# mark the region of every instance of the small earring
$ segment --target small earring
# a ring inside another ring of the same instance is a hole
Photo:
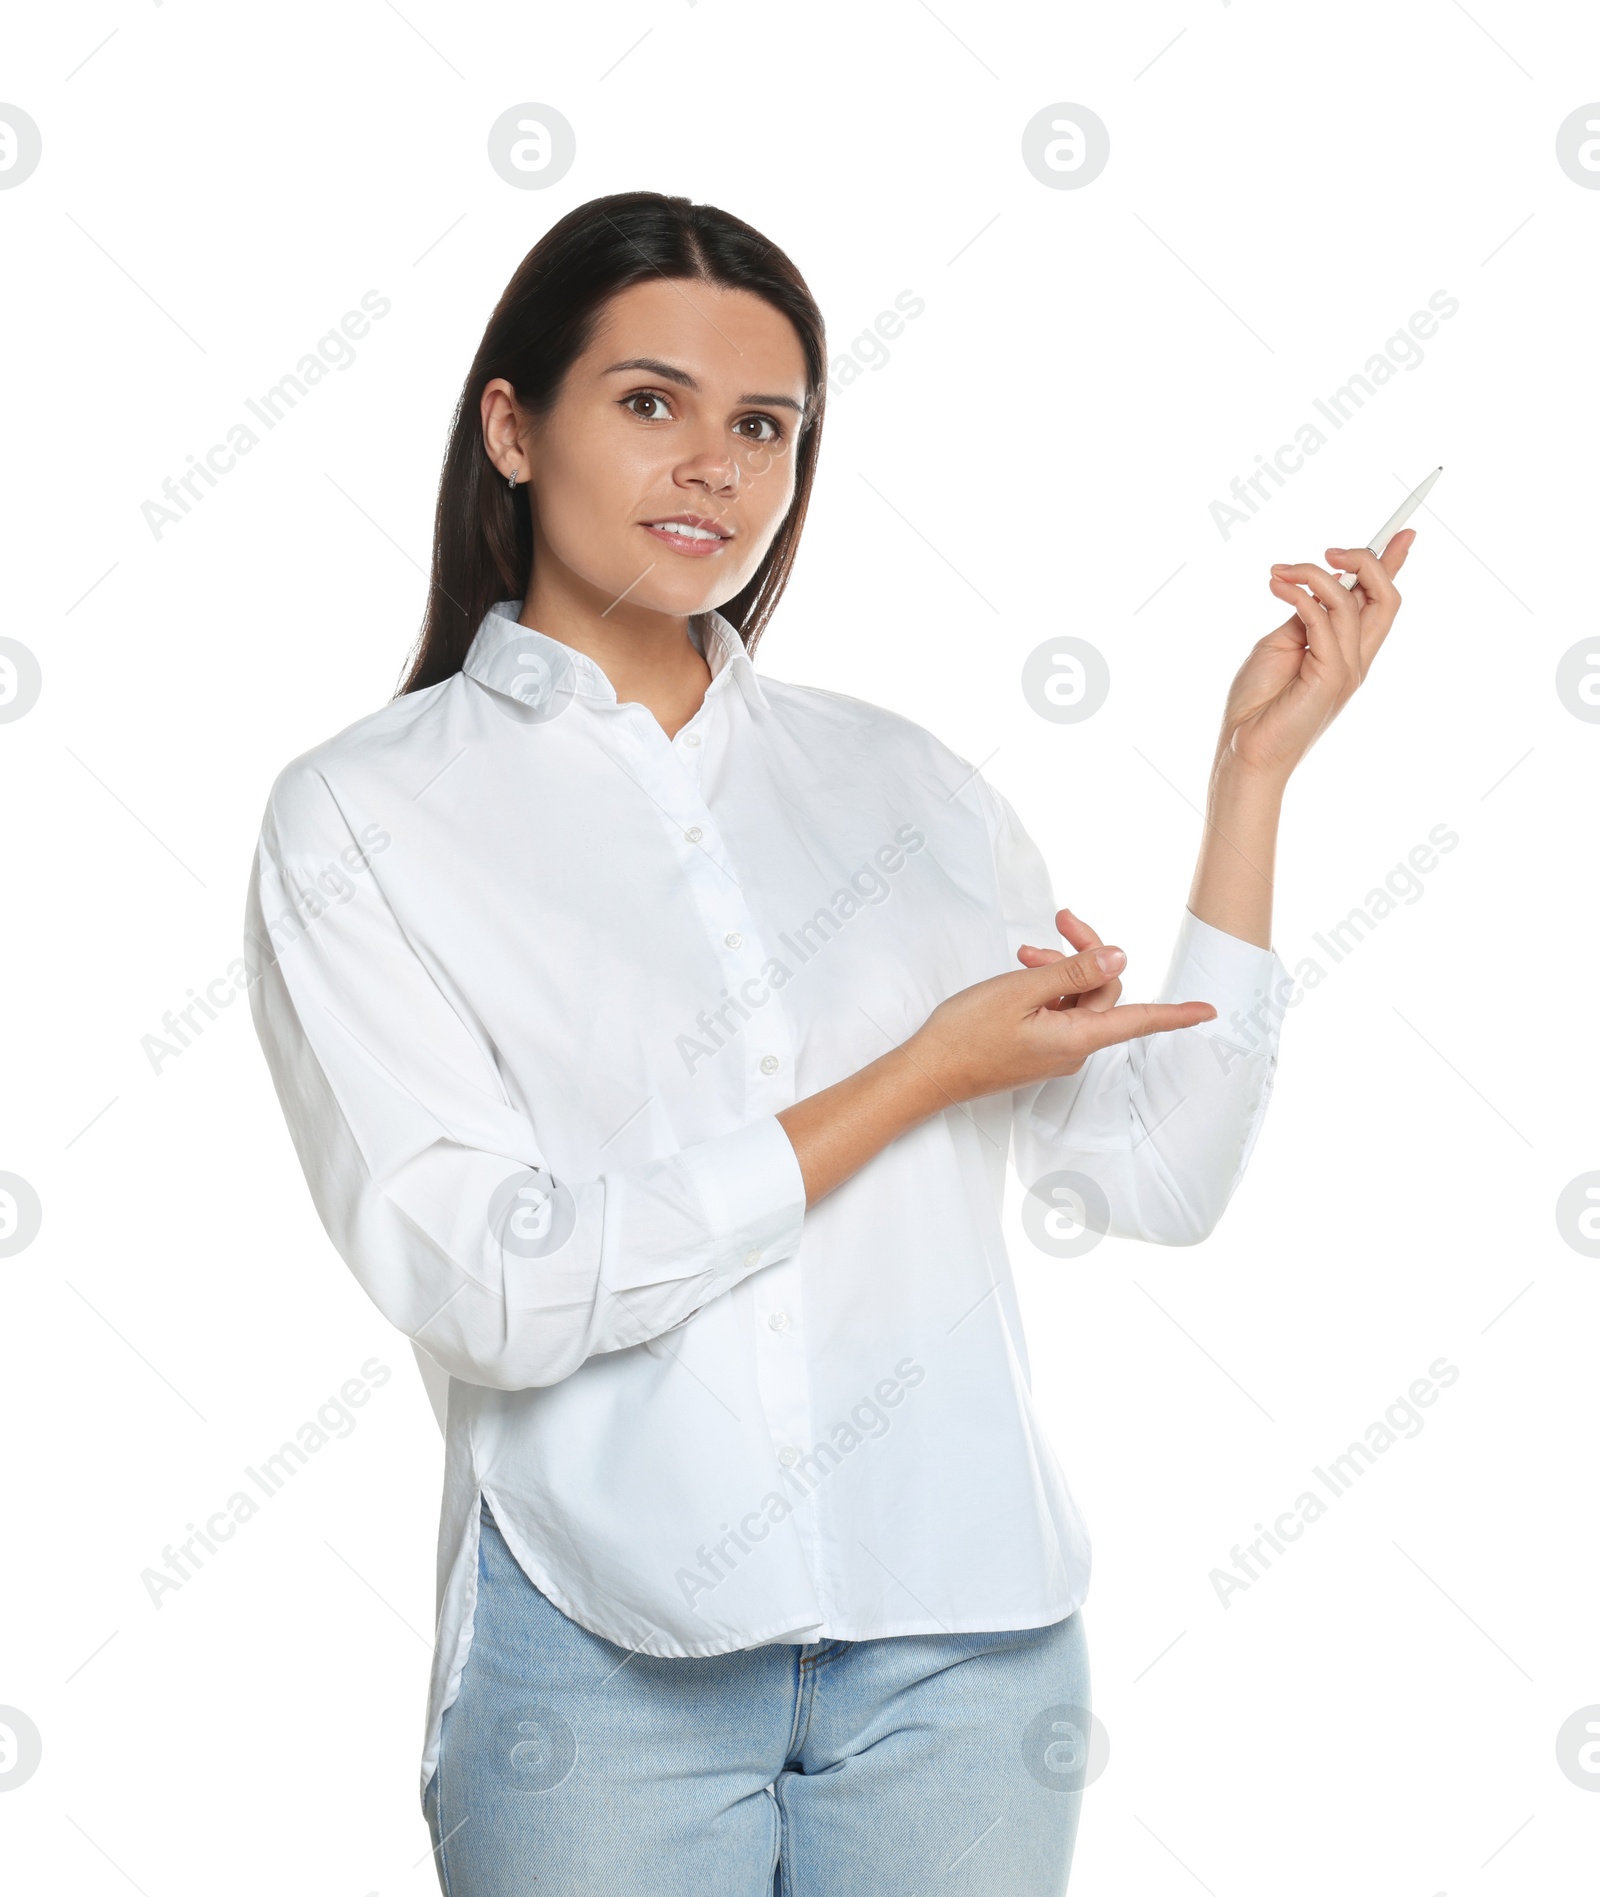
[[[517,471],[514,467],[508,479],[508,487],[514,489],[517,484],[518,476]]]

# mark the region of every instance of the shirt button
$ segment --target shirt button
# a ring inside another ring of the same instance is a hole
[[[787,1313],[780,1311],[772,1314],[769,1318],[769,1327],[778,1333],[786,1330],[790,1327],[790,1319]]]
[[[792,1446],[785,1446],[779,1452],[778,1460],[786,1467],[791,1467],[799,1460],[799,1451]]]
[[[759,1064],[760,1070],[763,1074],[770,1075],[776,1073],[780,1065],[779,1059],[775,1055],[769,1054],[762,1058]]]
[[[689,748],[694,748],[699,746],[701,742],[700,734],[691,732],[684,735],[684,745]]]
[[[703,832],[699,826],[693,826],[685,832],[686,839],[692,843],[696,843],[701,839]]]
[[[747,1266],[753,1266],[760,1261],[761,1253],[759,1249],[752,1248],[745,1253],[744,1262]]]
[[[743,937],[739,931],[733,931],[726,934],[724,940],[726,946],[731,949],[737,949],[742,945]]]

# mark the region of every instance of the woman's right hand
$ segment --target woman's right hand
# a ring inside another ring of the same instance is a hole
[[[1018,958],[1040,958],[1022,971],[997,976],[957,992],[935,1007],[923,1026],[904,1045],[904,1052],[953,1104],[1052,1078],[1076,1074],[1090,1055],[1102,1047],[1150,1034],[1186,1028],[1214,1018],[1217,1010],[1205,1002],[1114,1005],[1125,956],[1119,948],[1103,946],[1091,930],[1064,911],[1056,919],[1069,939],[1086,943],[1072,956],[1025,946]]]
[[[1102,1047],[1150,1034],[1193,1026],[1216,1016],[1208,1003],[1118,1005],[1122,951],[1105,947],[1089,926],[1063,909],[1056,926],[1078,952],[1070,956],[1026,945],[1018,951],[1025,969],[984,980],[940,1002],[916,1033],[862,1069],[776,1114],[797,1154],[810,1206],[833,1190],[893,1140],[951,1105],[1079,1071],[1091,1053]],[[1115,959],[1110,969],[1099,964],[1102,953]]]

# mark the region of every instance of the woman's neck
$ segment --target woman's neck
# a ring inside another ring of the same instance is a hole
[[[568,574],[569,585],[550,579],[541,584],[536,560],[535,575],[518,620],[590,657],[606,676],[620,702],[640,702],[653,714],[670,739],[698,710],[712,677],[709,666],[693,639],[688,619],[631,606],[627,599],[607,601],[596,590]]]

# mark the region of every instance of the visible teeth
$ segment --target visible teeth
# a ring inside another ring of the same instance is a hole
[[[682,522],[666,521],[651,524],[659,529],[676,535],[693,539],[718,540],[722,536],[709,530]]]

